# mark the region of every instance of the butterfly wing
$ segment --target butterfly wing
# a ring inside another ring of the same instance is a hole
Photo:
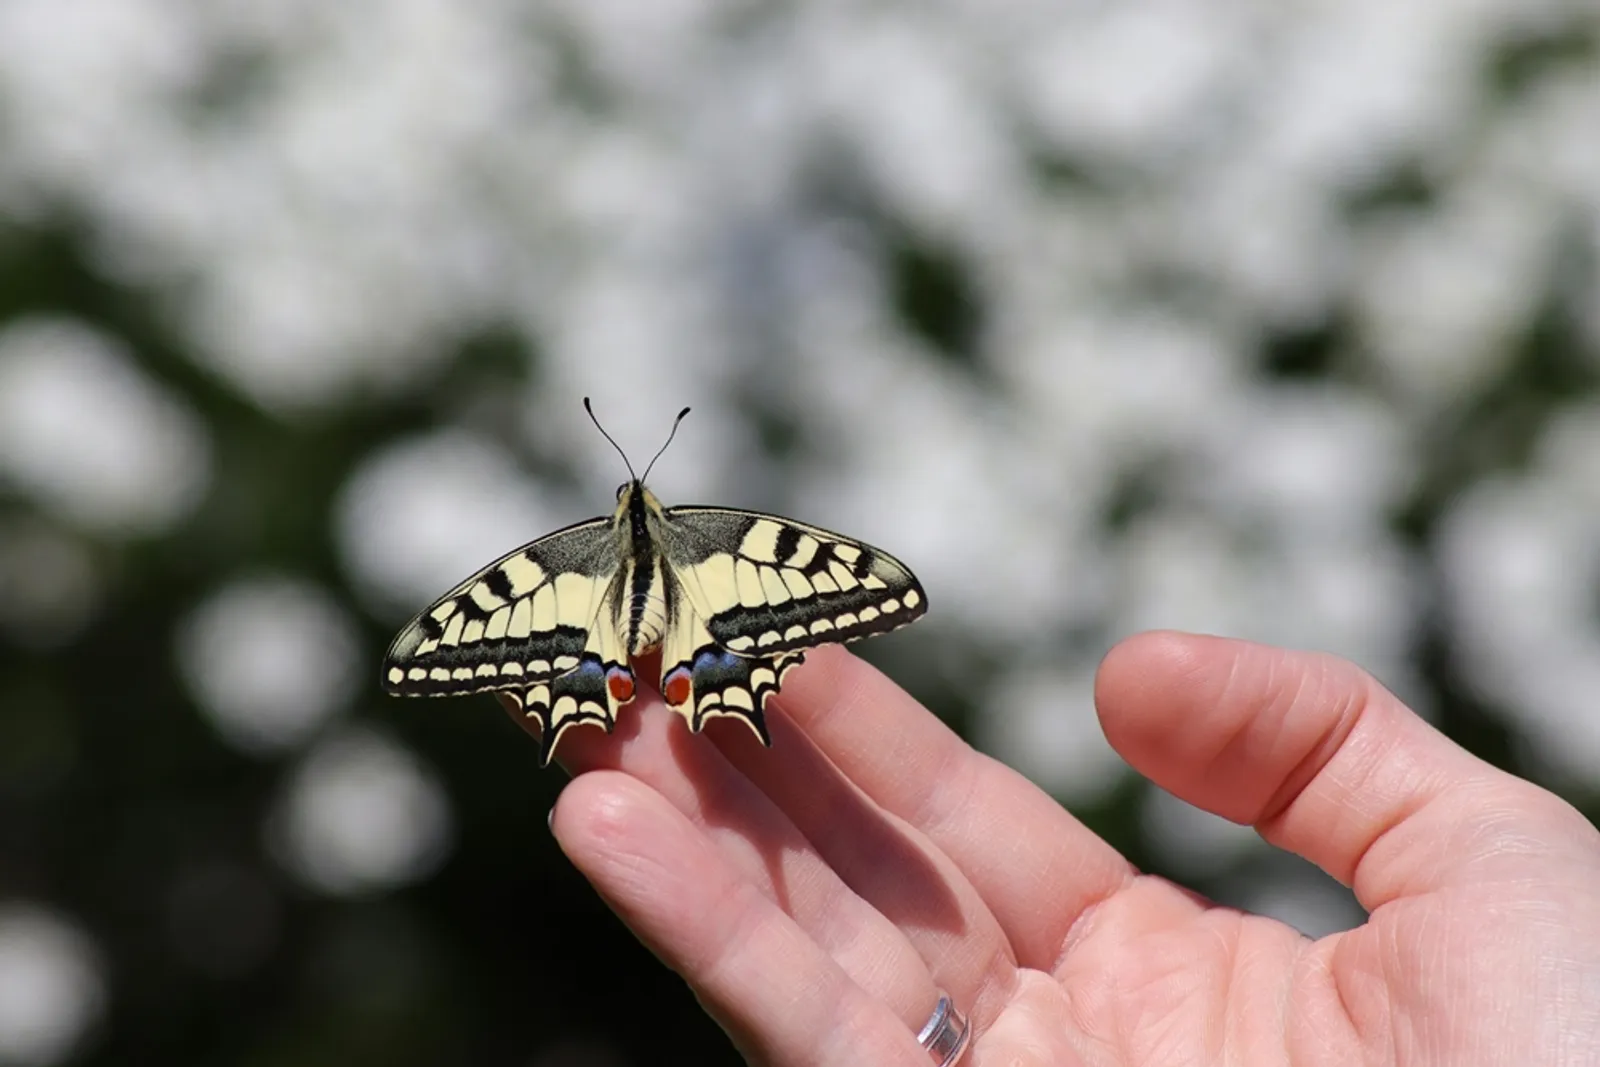
[[[823,644],[845,642],[898,628],[926,613],[926,594],[911,571],[887,552],[836,533],[769,514],[724,508],[680,507],[665,510],[661,547],[679,595],[663,654],[662,692],[669,705],[687,717],[694,730],[714,715],[729,715],[745,721],[764,743],[770,743],[762,714],[767,697],[778,690],[785,672],[801,661],[803,650]]]
[[[415,617],[397,636],[385,656],[382,674],[385,691],[399,696],[441,696],[493,691],[516,691],[526,713],[541,723],[545,763],[560,734],[570,725],[589,720],[612,730],[618,707],[633,698],[633,678],[617,633],[623,591],[617,578],[622,566],[610,519],[595,519],[560,530],[514,551],[470,577]]]
[[[692,608],[680,604],[674,626],[669,627],[662,649],[661,693],[668,706],[686,719],[692,731],[698,732],[711,718],[728,717],[741,721],[752,730],[765,746],[772,743],[765,723],[764,708],[767,697],[777,690],[786,672],[804,660],[802,651],[781,653],[768,657],[746,657],[733,654],[715,642],[707,631],[703,618]]]
[[[687,598],[705,620],[708,633],[721,646],[739,655],[760,656],[849,641],[895,629],[915,620],[927,611],[926,593],[906,565],[880,549],[827,530],[768,514],[720,508],[681,507],[668,509],[664,551]]]

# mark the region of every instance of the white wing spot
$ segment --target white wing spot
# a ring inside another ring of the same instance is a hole
[[[847,591],[856,587],[858,581],[850,570],[836,559],[829,564],[829,573],[842,591]]]
[[[832,547],[832,555],[848,564],[853,563],[861,556],[861,550],[853,545],[842,543],[835,543]]]
[[[732,651],[742,651],[747,650],[753,647],[754,643],[753,639],[746,635],[741,635],[729,639],[726,643],[726,647]]]
[[[876,574],[870,572],[860,580],[864,588],[871,590],[879,590],[887,588],[887,584]]]
[[[513,609],[509,604],[497,610],[489,619],[484,630],[484,637],[491,640],[497,640],[505,638]]]
[[[741,688],[730,688],[722,693],[722,702],[727,706],[739,708],[748,711],[753,710],[754,704],[751,694]]]
[[[591,609],[597,583],[587,576],[574,572],[565,572],[557,575],[552,584],[555,591],[557,622],[579,628],[586,628],[591,620]]]
[[[776,544],[781,528],[777,523],[765,519],[756,521],[745,535],[739,548],[740,554],[753,560],[766,563],[776,563]]]
[[[549,662],[544,660],[533,660],[528,662],[527,667],[527,674],[535,676],[544,676],[551,674],[551,666]]]
[[[813,596],[815,591],[811,583],[801,571],[792,569],[785,569],[780,572],[783,580],[790,594],[796,599],[804,599]]]
[[[757,642],[757,647],[766,647],[780,642],[782,639],[781,635],[776,631],[767,631],[760,636]]]
[[[787,560],[779,561],[790,567],[799,568],[804,568],[808,566],[815,556],[820,544],[817,539],[809,535],[802,535],[797,543],[795,550]]]
[[[506,630],[506,636],[515,639],[525,639],[530,635],[532,622],[530,599],[524,598],[517,601],[512,609],[511,614]]]
[[[869,606],[861,609],[858,620],[862,623],[868,623],[879,617],[879,610],[873,607]]]
[[[899,600],[891,598],[882,604],[882,611],[886,614],[891,614],[899,610],[901,605]]]
[[[392,683],[401,683],[405,678],[405,672],[401,668],[395,667],[389,670],[387,674],[388,680]]]
[[[857,618],[855,614],[847,612],[839,615],[835,620],[836,626],[840,629],[846,629],[857,624]]]
[[[698,580],[711,612],[720,612],[740,602],[736,580],[734,557],[727,553],[716,553],[688,571]]]
[[[520,677],[523,673],[523,669],[521,664],[516,662],[509,662],[501,665],[500,670],[501,674],[505,676],[515,676]]]
[[[453,670],[452,676],[453,680],[460,681],[464,681],[471,680],[473,676],[473,669],[469,667],[460,667]]]
[[[806,626],[795,624],[788,628],[783,635],[786,641],[790,641],[807,636]]]
[[[915,589],[904,592],[903,599],[905,606],[909,609],[915,609],[921,601],[921,597]]]
[[[830,620],[825,618],[821,618],[813,621],[810,627],[810,633],[815,635],[827,632],[834,629],[834,623]]]
[[[769,604],[776,605],[787,602],[792,598],[788,587],[776,569],[768,567],[764,567],[759,570],[763,591]]]
[[[524,555],[519,554],[505,561],[500,567],[501,571],[507,578],[514,597],[525,596],[545,581],[545,573],[542,568]]]
[[[540,587],[531,597],[531,631],[545,632],[553,629],[557,624],[557,605],[555,587],[549,583]]]
[[[498,673],[498,669],[496,665],[492,663],[483,663],[478,666],[476,673],[476,677],[495,677]]]
[[[557,672],[564,672],[577,666],[579,661],[577,657],[570,655],[562,655],[555,658],[552,665]]]
[[[740,559],[735,562],[735,577],[739,603],[746,608],[762,607],[766,603],[759,570],[755,565],[747,560]]]
[[[493,592],[485,582],[479,581],[472,586],[469,592],[469,597],[475,605],[485,613],[493,612],[507,602]]]
[[[409,680],[416,681],[423,681],[430,675],[426,668],[417,667],[411,669],[408,673]]]
[[[434,681],[444,682],[450,680],[450,673],[448,669],[441,667],[435,667],[429,673],[429,678]]]

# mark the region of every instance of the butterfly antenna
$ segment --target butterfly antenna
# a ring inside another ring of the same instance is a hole
[[[651,470],[656,462],[671,443],[681,422],[691,409],[687,406],[679,412],[676,418],[666,441],[651,460],[645,471],[644,479],[648,479]]]
[[[583,405],[591,420],[599,431],[620,455],[630,476],[635,481],[639,480],[635,474],[626,454],[599,422],[592,409],[590,398],[586,396],[583,399]]]

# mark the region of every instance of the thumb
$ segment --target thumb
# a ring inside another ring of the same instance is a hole
[[[1334,657],[1205,636],[1156,631],[1127,639],[1106,655],[1096,680],[1096,699],[1106,737],[1131,765],[1176,796],[1233,821],[1254,825],[1267,841],[1311,860],[1353,890],[1369,912],[1389,901],[1469,882],[1527,877],[1534,853],[1564,866],[1574,861],[1592,877],[1600,862],[1600,834],[1575,810],[1544,789],[1493,768],[1445,738],[1359,668]]]

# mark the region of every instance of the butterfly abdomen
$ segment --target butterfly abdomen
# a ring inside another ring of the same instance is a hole
[[[661,558],[653,553],[648,559],[640,561],[631,577],[631,589],[628,605],[628,631],[625,643],[631,655],[639,655],[658,647],[663,641],[671,612],[666,600],[667,593]]]
[[[670,615],[662,555],[654,533],[652,510],[659,514],[659,505],[642,485],[636,481],[624,487],[618,510],[619,540],[625,539],[623,558],[627,561],[623,588],[625,592],[623,645],[631,655],[639,655],[659,647],[669,624]]]

